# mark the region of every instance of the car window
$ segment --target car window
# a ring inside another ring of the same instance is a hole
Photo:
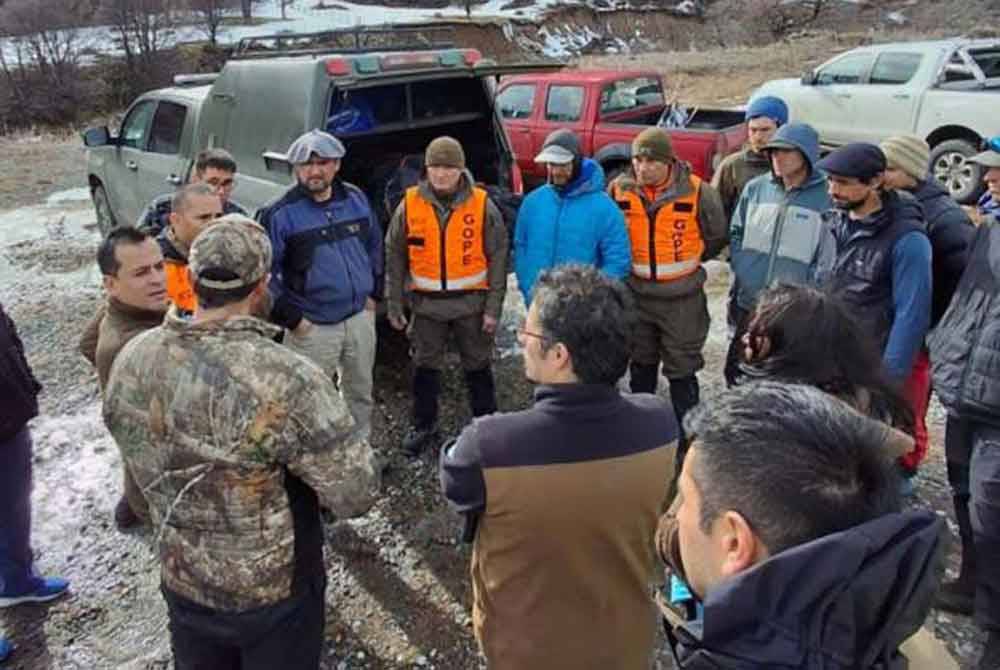
[[[576,86],[555,85],[550,87],[546,104],[545,118],[550,121],[567,122],[579,121],[582,115],[584,92],[582,87]]]
[[[520,84],[510,86],[500,93],[497,100],[501,116],[506,119],[522,119],[530,117],[533,109],[536,86],[532,84]]]
[[[821,85],[840,84],[856,84],[861,82],[872,61],[872,56],[868,54],[855,54],[843,57],[823,68],[817,74],[816,83]]]
[[[600,101],[600,116],[608,115],[650,105],[664,105],[664,98],[661,84],[658,78],[650,77],[640,77],[615,81],[602,89]]]
[[[906,84],[916,72],[921,62],[921,54],[915,53],[883,53],[876,59],[870,78],[870,84]]]
[[[183,128],[187,110],[185,106],[171,102],[161,101],[158,106],[154,115],[150,132],[149,151],[156,153],[173,155],[179,152]]]
[[[144,150],[147,130],[149,126],[149,122],[156,106],[155,101],[148,100],[139,103],[132,109],[122,124],[120,135],[120,145]]]
[[[969,54],[973,60],[979,67],[987,78],[993,78],[1000,77],[1000,48],[994,47],[988,48],[970,49]]]

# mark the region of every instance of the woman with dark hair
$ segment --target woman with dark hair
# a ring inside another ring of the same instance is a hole
[[[749,319],[740,353],[740,384],[762,379],[776,379],[812,385],[848,403],[858,410],[903,431],[911,432],[913,423],[913,413],[900,390],[883,374],[881,358],[874,342],[859,329],[842,303],[832,296],[814,288],[795,285],[780,285],[761,292]],[[901,435],[900,447],[910,440]]]

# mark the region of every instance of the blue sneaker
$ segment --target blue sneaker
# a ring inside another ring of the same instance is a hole
[[[69,585],[67,580],[56,577],[38,578],[38,586],[32,591],[19,595],[0,594],[0,609],[26,603],[39,603],[53,600],[63,595],[67,592]]]
[[[13,649],[13,645],[7,640],[3,638],[0,638],[0,663],[4,662],[10,655]]]

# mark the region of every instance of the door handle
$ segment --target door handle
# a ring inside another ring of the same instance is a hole
[[[837,93],[836,96],[840,98],[848,99],[852,97],[852,95],[848,93]]]
[[[166,179],[167,182],[171,184],[176,186],[180,186],[184,181],[177,175],[171,174]]]
[[[126,168],[130,170],[135,171],[138,169],[138,164],[134,161],[126,161],[125,166]]]
[[[530,128],[517,128],[516,131],[522,134],[528,134],[532,131],[531,130]]]
[[[892,97],[895,99],[903,100],[907,100],[911,97],[909,94],[901,93],[899,94],[894,94]]]

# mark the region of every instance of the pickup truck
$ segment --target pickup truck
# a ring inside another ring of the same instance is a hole
[[[662,80],[658,73],[646,71],[567,70],[560,72],[513,76],[502,79],[497,92],[497,105],[522,173],[527,181],[535,182],[545,180],[545,167],[534,162],[547,135],[557,128],[569,128],[578,135],[584,152],[602,165],[609,179],[629,165],[631,140],[649,125],[663,125],[669,130],[677,156],[690,163],[695,173],[709,180],[723,158],[741,147],[747,138],[743,112],[718,109],[682,109],[667,103]]]
[[[422,28],[361,28],[308,35],[257,36],[253,45],[241,45],[218,74],[177,76],[175,86],[142,94],[128,109],[116,135],[106,127],[88,129],[83,136],[88,151],[87,175],[101,231],[136,221],[147,202],[187,181],[198,151],[218,146],[232,153],[239,167],[232,199],[252,212],[284,193],[293,181],[292,170],[284,154],[291,142],[308,129],[323,128],[337,135],[348,149],[340,175],[364,189],[384,222],[386,178],[412,157],[420,157],[430,140],[445,133],[462,141],[475,179],[510,194],[523,192],[522,178],[493,102],[492,90],[499,75],[553,68],[552,64],[497,65],[472,49],[458,49],[442,41],[431,42]],[[283,41],[292,40],[310,47],[290,49]],[[335,48],[315,45],[332,40]]]
[[[1000,134],[1000,40],[951,39],[935,41],[871,45],[850,50],[805,73],[800,79],[782,79],[764,83],[753,95],[777,95],[787,102],[792,118],[812,124],[820,134],[824,146],[833,147],[855,141],[877,142],[900,133],[917,134],[931,145],[931,172],[959,202],[972,203],[982,191],[982,168],[965,160],[977,152],[983,139]]]

